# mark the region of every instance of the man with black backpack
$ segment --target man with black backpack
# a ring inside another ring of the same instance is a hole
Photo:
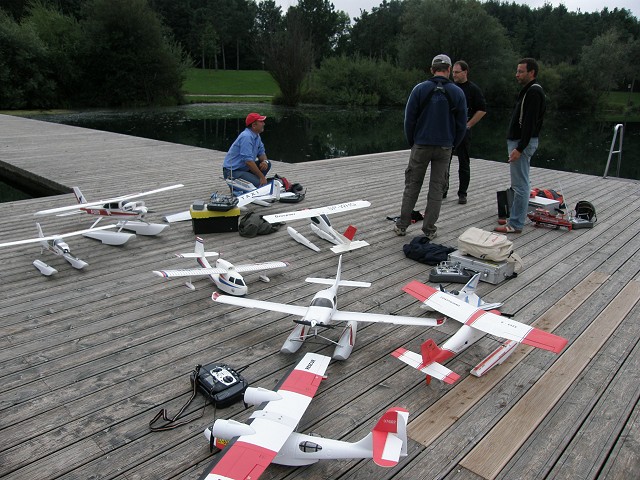
[[[452,64],[448,55],[440,54],[433,58],[431,71],[434,77],[415,86],[410,95],[405,110],[404,131],[411,150],[409,163],[405,171],[405,185],[400,216],[394,228],[395,233],[400,236],[406,235],[406,230],[411,222],[411,215],[421,190],[427,168],[431,165],[427,205],[424,216],[422,230],[429,240],[435,238],[437,228],[435,224],[439,217],[447,172],[452,149],[463,140],[467,127],[467,107],[464,92],[449,79]]]

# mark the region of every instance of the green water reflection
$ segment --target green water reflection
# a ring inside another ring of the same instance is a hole
[[[257,111],[268,116],[266,128],[262,136],[270,158],[293,163],[322,159],[407,149],[402,131],[403,109],[374,109],[323,107],[301,107],[294,109],[263,105],[236,105],[204,104],[169,108],[161,108],[120,111],[93,111],[61,115],[38,115],[31,118],[178,143],[226,151],[244,125],[244,118],[249,111]],[[595,120],[583,114],[560,112],[547,112],[538,151],[534,157],[533,165],[551,169],[599,175],[603,174],[612,140],[615,123]],[[472,157],[498,161],[507,161],[505,134],[510,114],[508,110],[492,110],[473,130]],[[640,179],[640,123],[625,124],[621,178]],[[612,163],[609,174],[615,174],[617,158]]]

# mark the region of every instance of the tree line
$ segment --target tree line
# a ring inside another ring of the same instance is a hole
[[[569,12],[564,6],[535,8],[496,0],[386,0],[352,20],[344,11],[336,11],[330,0],[300,0],[285,11],[270,0],[5,0],[0,9],[0,108],[42,108],[46,107],[147,105],[182,102],[181,89],[186,67],[225,69],[268,69],[282,90],[278,101],[292,105],[302,102],[356,105],[402,105],[413,85],[427,77],[430,58],[444,52],[454,59],[464,59],[471,65],[470,78],[482,87],[491,105],[510,105],[517,86],[513,78],[517,58],[535,56],[541,63],[540,79],[550,96],[550,102],[558,108],[582,109],[595,108],[602,92],[633,89],[640,61],[640,22],[625,9],[606,9],[596,13]]]

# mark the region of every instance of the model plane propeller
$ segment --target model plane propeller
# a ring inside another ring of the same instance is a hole
[[[421,355],[402,348],[395,350],[392,355],[427,375],[427,384],[433,377],[448,383],[454,382],[460,377],[442,364],[468,347],[487,333],[507,339],[504,343],[477,365],[472,371],[473,375],[480,376],[494,366],[504,362],[518,344],[522,343],[559,354],[569,341],[561,337],[502,316],[497,310],[488,311],[470,304],[458,297],[413,280],[402,289],[432,309],[463,324],[461,328],[439,348],[433,340],[429,339],[421,345]]]
[[[45,236],[39,223],[36,222],[39,237],[35,238],[9,242],[0,244],[0,247],[6,247],[37,243],[41,244],[41,253],[47,251],[55,255],[60,256],[77,269],[81,269],[89,265],[84,261],[71,255],[71,251],[69,246],[63,239],[68,237],[82,235],[91,229],[81,230],[57,235]],[[43,275],[50,276],[58,272],[56,269],[48,265],[40,260],[36,259],[33,264]],[[102,230],[115,228],[115,225],[98,227],[97,229]]]
[[[294,431],[316,393],[328,367],[330,357],[308,352],[279,384],[274,391],[262,388],[248,387],[245,393],[245,403],[259,406],[246,424],[231,420],[217,419],[213,426],[206,429],[204,433],[210,442],[223,449],[219,456],[206,468],[199,480],[257,480],[271,463],[292,466],[310,465],[324,459],[372,458],[377,465],[391,467],[397,464],[400,458],[407,455],[407,435],[406,430],[409,412],[394,406],[385,412],[369,434],[359,441],[354,443],[301,434]]]
[[[341,253],[363,247],[369,245],[366,241],[353,241],[357,228],[350,225],[343,235],[334,230],[328,217],[331,214],[367,207],[371,205],[368,201],[359,200],[330,206],[296,211],[263,216],[265,220],[271,223],[286,222],[294,220],[309,218],[311,220],[310,229],[318,236],[336,245],[330,249],[335,253]],[[316,251],[321,250],[301,234],[291,227],[287,227],[287,231],[294,240]]]
[[[79,187],[73,187],[74,194],[77,200],[78,205],[48,209],[36,212],[35,216],[52,215],[64,216],[85,213],[99,217],[83,236],[97,239],[109,245],[121,245],[136,235],[122,232],[123,229],[134,231],[141,235],[157,235],[169,226],[162,224],[153,224],[143,220],[149,211],[143,200],[135,200],[138,198],[178,188],[183,187],[182,183],[148,191],[90,202],[86,200]],[[102,218],[112,218],[120,221],[116,225],[118,232],[98,232],[92,231]]]
[[[316,293],[309,306],[299,306],[244,298],[240,298],[214,293],[211,298],[216,302],[239,306],[281,312],[301,317],[293,322],[297,324],[280,350],[285,353],[295,353],[301,346],[303,341],[310,337],[317,337],[322,338],[336,345],[333,358],[339,360],[344,360],[348,358],[355,344],[358,322],[384,323],[421,326],[427,327],[441,324],[444,320],[440,319],[400,316],[382,314],[342,311],[337,309],[337,298],[338,288],[342,286],[359,287],[370,287],[371,283],[341,280],[341,268],[342,256],[339,257],[336,279],[330,279],[309,277],[305,281],[315,283],[330,285],[330,287]],[[346,322],[343,332],[337,342],[323,336],[319,333],[319,329],[333,328],[336,322]]]
[[[180,258],[195,258],[202,268],[153,271],[153,273],[164,278],[208,276],[220,290],[231,295],[239,296],[243,296],[247,294],[248,288],[240,272],[252,272],[271,269],[288,267],[288,263],[279,261],[266,262],[251,264],[235,265],[225,260],[219,258],[219,253],[215,252],[206,252],[204,246],[204,241],[201,237],[196,237],[194,253],[189,253],[175,254]],[[216,261],[216,266],[212,267],[206,257],[218,257]],[[195,289],[190,279],[186,284],[189,289]]]

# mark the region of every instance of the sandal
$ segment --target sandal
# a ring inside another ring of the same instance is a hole
[[[520,233],[523,231],[521,230],[515,229],[514,227],[508,224],[504,225],[495,227],[494,230],[495,232],[504,233],[504,234],[509,233]]]

